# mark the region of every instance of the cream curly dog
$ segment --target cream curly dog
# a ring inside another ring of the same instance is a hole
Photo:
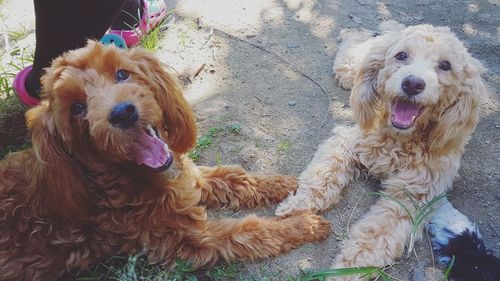
[[[321,145],[306,170],[299,176],[299,189],[278,206],[276,214],[284,215],[296,210],[309,209],[324,210],[341,200],[341,190],[359,175],[364,173],[382,180],[383,193],[403,202],[409,210],[414,211],[408,192],[421,203],[427,202],[437,195],[449,190],[458,170],[462,153],[478,121],[480,106],[487,98],[487,90],[480,76],[483,69],[481,63],[472,57],[462,43],[448,28],[420,25],[386,32],[376,38],[364,31],[351,33],[355,37],[343,42],[335,62],[336,77],[344,87],[352,87],[350,101],[356,123],[354,127],[337,127],[333,130],[334,136]],[[382,266],[392,263],[402,255],[410,236],[411,223],[408,215],[396,201],[381,198],[350,231],[350,235],[333,267]]]

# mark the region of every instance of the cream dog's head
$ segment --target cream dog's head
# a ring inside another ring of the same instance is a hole
[[[486,97],[486,89],[480,75],[483,70],[481,63],[472,57],[459,39],[447,27],[435,27],[428,25],[420,25],[406,28],[400,31],[389,32],[375,39],[372,47],[362,62],[355,78],[351,99],[355,119],[364,130],[384,127],[397,134],[405,134],[430,132],[432,141],[442,146],[465,130],[472,131],[478,120],[478,106]]]

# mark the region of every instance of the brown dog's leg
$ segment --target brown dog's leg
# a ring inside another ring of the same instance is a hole
[[[197,186],[201,188],[202,194],[201,204],[211,208],[220,208],[224,207],[231,208],[252,208],[280,202],[287,197],[290,192],[294,192],[297,187],[296,177],[275,175],[276,176],[262,176],[252,175],[239,166],[221,166],[219,167],[198,167],[202,174],[197,181]]]
[[[191,261],[195,268],[202,266],[215,264],[221,257],[227,261],[240,260],[253,260],[278,255],[306,243],[326,239],[330,229],[330,223],[321,217],[307,212],[301,212],[285,218],[266,218],[251,216],[240,219],[225,219],[208,221],[204,232],[197,236],[186,236],[182,242],[183,246],[178,254],[180,258]]]

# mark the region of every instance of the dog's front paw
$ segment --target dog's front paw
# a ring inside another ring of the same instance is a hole
[[[303,239],[303,243],[313,242],[323,240],[327,238],[330,232],[331,227],[331,223],[327,220],[320,216],[315,214],[310,211],[295,211],[288,214],[283,220],[287,222],[288,225],[290,225],[290,233],[299,238]]]
[[[304,197],[297,195],[291,195],[283,201],[283,202],[279,204],[275,212],[276,216],[285,216],[295,211],[300,211],[311,210],[315,211],[317,209],[315,204],[312,202],[311,198]]]
[[[342,73],[337,74],[336,72],[335,77],[335,78],[338,82],[341,88],[345,89],[346,90],[351,90],[353,86],[354,82],[352,76],[350,77],[343,76]]]
[[[268,189],[273,193],[273,202],[277,203],[281,202],[291,194],[295,193],[298,187],[297,177],[293,176],[276,176],[270,180]]]
[[[284,176],[279,175],[275,176],[256,176],[255,178],[257,181],[258,190],[270,201],[268,202],[277,203],[282,202],[287,196],[293,193],[297,190],[298,186],[297,179],[295,176]]]

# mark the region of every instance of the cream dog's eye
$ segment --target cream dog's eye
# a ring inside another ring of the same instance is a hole
[[[71,107],[71,113],[74,117],[75,116],[82,114],[86,109],[86,105],[85,105],[81,103],[73,103]]]
[[[121,69],[116,72],[115,77],[116,81],[119,82],[127,80],[129,77],[129,73],[125,70]]]
[[[443,61],[439,64],[439,68],[445,71],[449,71],[451,68],[451,64],[447,61]]]
[[[396,54],[395,58],[398,60],[403,61],[407,59],[408,58],[408,54],[404,52],[400,52]]]

